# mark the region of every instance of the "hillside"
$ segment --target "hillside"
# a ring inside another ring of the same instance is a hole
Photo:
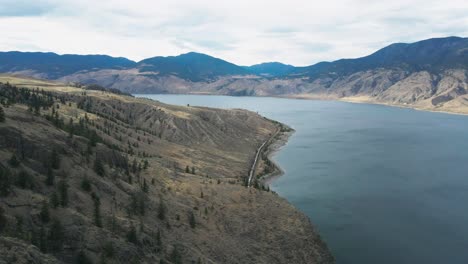
[[[332,257],[306,217],[280,197],[256,184],[257,188],[246,188],[244,182],[257,147],[282,126],[249,111],[173,106],[145,99],[139,99],[90,87],[71,87],[59,83],[5,76],[0,76],[0,100],[5,117],[0,119],[0,263],[333,263]]]
[[[275,96],[299,98],[327,99],[374,103],[411,107],[419,109],[460,113],[468,113],[467,93],[468,49],[468,38],[449,37],[430,39],[408,44],[398,43],[387,46],[366,57],[351,59],[344,59],[331,62],[322,62],[306,67],[295,67],[278,63],[267,63],[245,67],[241,67],[222,60],[198,53],[190,53],[172,57],[157,57],[141,61],[133,66],[100,68],[79,71],[66,75],[51,75],[47,72],[27,71],[27,63],[22,68],[0,67],[0,71],[30,76],[39,76],[71,83],[97,84],[131,93],[213,94],[241,96]]]

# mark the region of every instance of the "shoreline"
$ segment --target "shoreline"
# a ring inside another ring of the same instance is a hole
[[[288,126],[284,124],[281,125],[290,129],[290,131],[280,132],[274,137],[272,138],[272,142],[266,146],[264,153],[269,161],[273,170],[273,171],[267,174],[261,176],[256,179],[264,186],[269,186],[272,182],[282,176],[285,172],[277,162],[273,160],[273,156],[278,152],[288,143],[289,139],[296,131]]]

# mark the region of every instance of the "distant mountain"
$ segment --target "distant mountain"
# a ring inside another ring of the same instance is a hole
[[[223,60],[199,53],[192,52],[176,56],[162,57],[160,56],[147,59],[140,61],[137,66],[142,73],[149,73],[153,72],[159,75],[172,75],[180,77],[180,78],[196,82],[197,81],[204,81],[213,79],[220,76],[235,75],[242,75],[249,74],[249,71],[241,67]]]
[[[257,75],[268,77],[276,77],[285,76],[289,74],[294,71],[295,67],[291,65],[287,65],[279,62],[266,62],[268,63],[263,63],[245,67],[248,70],[253,73]]]
[[[227,95],[272,96],[304,97],[309,98],[363,100],[367,102],[409,106],[423,109],[440,110],[468,113],[468,38],[448,37],[429,39],[413,43],[396,43],[383,48],[368,56],[354,59],[343,59],[331,62],[321,62],[307,67],[296,67],[275,62],[243,67],[203,54],[193,52],[177,56],[148,58],[137,63],[130,60],[99,55],[88,56],[74,55],[58,55],[51,53],[0,53],[0,71],[69,82],[77,82],[85,84],[96,84],[130,93],[222,94]]]
[[[379,68],[394,69],[399,69],[411,72],[420,71],[428,71],[433,73],[452,68],[468,69],[468,38],[451,37],[445,38],[435,38],[408,44],[402,43],[392,44],[368,56],[355,59],[343,59],[332,62],[322,62],[311,66],[298,68],[295,69],[293,76],[302,75],[307,76],[314,79],[322,76],[343,76],[362,71]]]
[[[13,51],[11,52],[0,52],[0,72],[9,72],[30,71],[43,74],[49,79],[55,79],[84,70],[113,69],[119,69],[132,67],[136,65],[135,62],[125,58],[117,58],[104,55],[60,55],[53,53],[31,52],[23,52]]]

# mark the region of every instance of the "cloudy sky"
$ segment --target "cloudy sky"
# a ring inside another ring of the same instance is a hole
[[[106,54],[138,60],[148,57],[174,55],[191,51],[201,52],[242,65],[248,65],[269,61],[276,61],[296,65],[309,65],[321,61],[364,56],[392,42],[411,42],[432,37],[457,36],[468,37],[468,0],[433,1],[429,0],[397,0],[385,1],[363,0],[235,0],[164,0],[0,0],[0,51],[50,51],[58,53],[95,54]]]

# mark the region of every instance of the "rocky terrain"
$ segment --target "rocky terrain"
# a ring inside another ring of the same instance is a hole
[[[333,258],[306,216],[299,212],[286,201],[258,183],[249,189],[245,185],[246,176],[257,147],[283,126],[246,110],[224,110],[196,107],[173,106],[145,99],[139,99],[97,86],[73,87],[54,82],[4,76],[0,77],[0,263],[333,263]],[[259,168],[259,175],[264,174],[269,167],[265,158]]]
[[[424,40],[411,44],[398,43],[390,45],[368,56],[355,59],[344,59],[332,62],[322,62],[306,67],[296,67],[279,63],[265,63],[247,67],[243,67],[206,55],[192,52],[178,56],[150,58],[137,63],[125,59],[102,56],[84,56],[78,60],[74,55],[57,55],[34,53],[0,53],[0,72],[58,80],[71,83],[97,84],[131,93],[215,94],[241,96],[273,96],[320,99],[328,99],[385,104],[409,107],[428,110],[468,113],[467,96],[468,46],[468,38],[449,37]],[[78,65],[72,67],[74,60]],[[32,58],[27,64],[27,57]]]

